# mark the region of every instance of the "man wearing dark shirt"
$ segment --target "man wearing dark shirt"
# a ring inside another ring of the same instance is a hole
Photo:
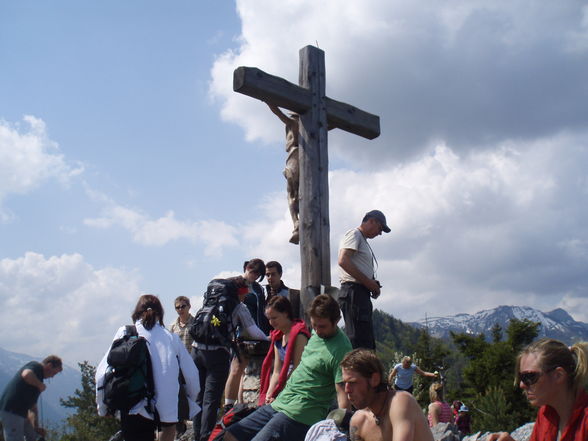
[[[62,360],[53,354],[44,359],[42,363],[32,361],[24,365],[9,382],[6,386],[0,398],[0,419],[2,423],[5,441],[22,441],[25,436],[27,441],[34,441],[38,435],[45,436],[45,430],[38,425],[36,402],[39,396],[46,388],[43,382],[44,378],[51,378],[62,371]],[[34,417],[29,421],[28,415],[30,411]]]

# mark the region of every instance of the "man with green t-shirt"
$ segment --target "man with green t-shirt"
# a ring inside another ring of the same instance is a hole
[[[2,422],[5,441],[23,441],[23,437],[28,441],[34,441],[39,436],[45,436],[45,430],[38,426],[36,402],[39,396],[46,388],[43,379],[50,378],[62,371],[62,360],[53,354],[44,359],[42,363],[32,361],[24,365],[9,382],[6,386],[0,398],[0,421]],[[29,411],[33,414],[30,420],[28,416]]]
[[[241,421],[228,427],[224,440],[229,441],[267,441],[275,439],[282,439],[290,441],[303,441],[310,426],[325,418],[335,397],[340,408],[350,409],[350,405],[343,386],[340,363],[346,353],[352,349],[350,341],[337,325],[340,318],[340,310],[336,301],[327,294],[316,296],[310,307],[309,312],[313,333],[304,350],[300,363],[290,376],[284,389],[270,405],[263,406]]]

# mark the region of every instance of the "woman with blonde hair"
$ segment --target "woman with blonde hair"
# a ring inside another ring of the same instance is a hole
[[[529,345],[518,356],[515,370],[515,384],[523,389],[531,405],[540,409],[529,441],[588,441],[588,394],[585,389],[588,382],[588,343],[582,342],[576,343],[570,347],[559,341],[552,339],[541,339]],[[490,435],[489,440],[512,441],[513,439],[507,432]]]
[[[444,401],[443,392],[443,384],[440,382],[434,382],[429,389],[429,393],[431,402],[428,408],[428,416],[429,426],[432,427],[439,423],[446,423],[448,422],[453,423],[453,413],[450,405]]]

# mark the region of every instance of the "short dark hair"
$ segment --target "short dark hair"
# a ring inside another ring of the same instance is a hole
[[[132,317],[133,323],[141,318],[143,326],[147,329],[152,329],[155,324],[158,323],[162,326],[164,326],[163,319],[164,313],[162,305],[157,296],[150,294],[145,294],[140,297],[133,312]]]
[[[365,349],[357,348],[347,353],[344,357],[340,364],[341,368],[355,371],[365,378],[370,378],[374,373],[378,373],[380,376],[380,384],[388,384],[384,374],[384,369],[381,361],[373,351]]]
[[[270,261],[265,264],[266,270],[269,268],[276,268],[277,271],[280,276],[283,274],[283,270],[281,265],[279,262],[275,261]]]
[[[62,369],[62,362],[61,358],[55,355],[48,355],[42,362],[43,366],[44,365],[50,364],[53,368],[57,368]]]
[[[174,301],[174,306],[179,302],[183,302],[187,304],[189,308],[191,305],[190,300],[188,297],[184,296],[178,296]]]
[[[285,313],[290,320],[294,320],[294,316],[291,302],[286,297],[278,295],[272,297],[269,301],[266,306],[266,310],[270,307],[276,311],[281,313]]]
[[[320,294],[314,298],[308,310],[308,316],[316,318],[328,318],[334,324],[338,323],[341,317],[341,314],[339,306],[335,299],[333,299],[330,295],[326,294]]]
[[[264,261],[258,258],[255,258],[248,261],[244,262],[244,271],[248,269],[256,272],[260,275],[257,279],[258,282],[262,281],[265,276],[265,265]]]

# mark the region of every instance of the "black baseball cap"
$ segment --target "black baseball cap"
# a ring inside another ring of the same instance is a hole
[[[382,229],[385,233],[389,233],[391,230],[387,225],[385,216],[381,211],[377,210],[372,210],[367,213],[364,217],[366,219],[373,218],[377,220],[382,225]]]

